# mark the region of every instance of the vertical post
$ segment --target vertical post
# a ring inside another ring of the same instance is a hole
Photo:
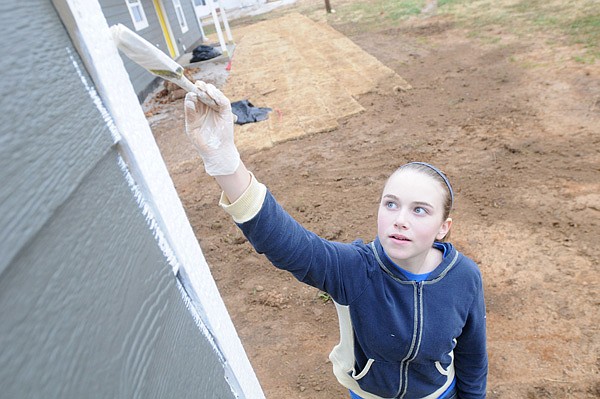
[[[213,0],[209,0],[208,3],[210,6],[212,16],[215,27],[219,41],[222,53],[223,54],[229,57],[228,49],[224,40],[223,35],[218,17],[216,9],[215,9]]]
[[[221,4],[221,0],[218,0],[219,10],[223,23],[227,37],[229,43],[233,43],[233,39],[231,31],[229,26],[228,21],[225,10],[224,9]]]
[[[197,17],[196,18],[198,22],[201,34],[202,43],[203,41],[204,43],[207,39],[207,37],[205,33],[203,28],[201,19]]]
[[[330,3],[330,0],[325,0],[325,5],[326,11],[327,13],[331,13],[332,11]]]

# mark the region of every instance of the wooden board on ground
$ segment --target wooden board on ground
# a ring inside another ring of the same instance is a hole
[[[280,18],[261,22],[234,30],[237,45],[232,64],[232,69],[223,92],[233,101],[247,99],[257,107],[271,107],[273,111],[267,121],[243,125],[236,130],[236,142],[240,149],[259,149],[271,147],[276,143],[306,135],[337,129],[339,119],[362,112],[364,108],[355,100],[361,95],[371,92],[391,92],[410,89],[410,85],[401,77],[336,30],[325,24],[316,22],[298,13],[292,13]]]

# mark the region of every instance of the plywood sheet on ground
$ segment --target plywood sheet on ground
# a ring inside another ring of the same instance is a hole
[[[337,129],[339,119],[361,112],[363,108],[356,100],[360,95],[373,91],[391,92],[410,89],[409,84],[397,74],[343,35],[326,24],[316,22],[298,13],[292,13],[277,19],[269,20],[235,30],[234,34],[237,44],[232,64],[232,69],[224,90],[226,95],[233,101],[247,99],[256,106],[274,108],[268,121],[243,125],[237,129],[236,142],[241,149],[258,149],[270,147],[276,143],[306,135]]]

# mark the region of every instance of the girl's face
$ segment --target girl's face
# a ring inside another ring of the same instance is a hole
[[[448,232],[452,222],[450,218],[443,220],[445,192],[440,183],[424,173],[410,169],[396,171],[389,179],[384,188],[378,214],[378,236],[387,255],[399,266],[413,272],[418,272],[423,265],[430,251],[434,250],[432,246],[435,239],[441,240]]]

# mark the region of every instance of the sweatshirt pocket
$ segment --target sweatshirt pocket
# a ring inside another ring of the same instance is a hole
[[[383,398],[393,398],[397,396],[400,388],[400,379],[399,364],[395,363],[390,363],[383,361],[370,358],[360,370],[357,365],[347,373],[356,381],[362,390],[373,394]]]
[[[439,373],[446,376],[450,373],[449,368],[450,370],[449,366],[448,369],[444,369],[444,368],[439,361],[436,361],[435,364],[435,366]]]
[[[374,361],[374,359],[369,359],[366,364],[363,370],[358,374],[356,374],[356,370],[353,368],[351,371],[351,375],[353,379],[358,381],[359,380],[363,378],[368,372],[372,365]]]
[[[450,361],[450,362],[445,365],[443,365],[440,361],[436,361],[435,363],[435,367],[439,373],[445,376],[446,376],[450,375],[454,373],[454,352],[452,351],[448,353],[448,354]]]

